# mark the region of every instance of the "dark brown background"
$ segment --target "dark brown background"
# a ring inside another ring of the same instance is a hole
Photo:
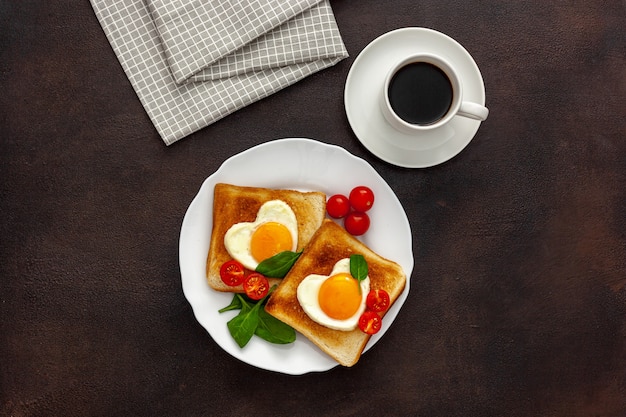
[[[125,76],[87,0],[73,1],[1,0],[0,9],[0,414],[14,416],[118,416],[300,415],[529,416],[625,416],[626,407],[626,4],[622,1],[581,0],[553,1],[332,0],[332,6],[351,58],[244,109],[168,147],[162,143]],[[181,289],[177,246],[182,216],[202,183],[229,156],[272,139],[296,136],[336,144],[369,161],[395,190],[412,225],[415,262],[409,298],[388,334],[352,368],[294,377],[258,370],[225,354],[196,321]],[[425,26],[444,32],[465,45],[483,72],[491,115],[462,154],[440,166],[421,170],[401,169],[379,161],[364,148],[351,131],[343,107],[343,88],[351,63],[368,42],[387,31],[406,26]]]

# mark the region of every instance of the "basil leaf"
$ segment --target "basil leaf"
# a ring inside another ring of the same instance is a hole
[[[366,261],[363,255],[359,254],[354,254],[350,256],[350,272],[353,277],[359,282],[365,279],[368,275],[368,266]]]
[[[247,304],[244,304],[241,312],[227,323],[227,326],[233,338],[242,349],[250,340],[254,334],[259,322],[258,310],[259,310],[262,302],[259,302],[250,309],[246,308]]]
[[[259,263],[255,271],[267,277],[276,278],[282,278],[287,274],[302,252],[283,251]]]
[[[293,328],[272,316],[263,309],[258,310],[259,322],[255,332],[256,335],[271,343],[280,344],[285,344],[294,343],[297,334]]]

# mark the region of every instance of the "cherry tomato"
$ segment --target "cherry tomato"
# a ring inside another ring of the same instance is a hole
[[[254,300],[259,300],[266,296],[269,291],[269,283],[268,279],[264,276],[255,272],[248,275],[243,282],[243,287],[245,292],[248,297]]]
[[[370,220],[369,216],[365,213],[361,212],[350,212],[344,220],[344,226],[347,231],[351,234],[355,236],[359,236],[364,234],[369,228],[370,224]]]
[[[389,295],[385,290],[381,289],[376,289],[369,292],[366,298],[366,305],[369,310],[376,312],[382,312],[386,311],[389,307],[390,303],[390,299]]]
[[[231,286],[236,286],[240,285],[243,281],[245,276],[245,272],[244,268],[242,264],[235,260],[229,260],[222,265],[220,269],[220,276],[222,280],[226,285]]]
[[[349,213],[350,209],[350,203],[348,197],[341,194],[337,194],[330,197],[327,202],[326,208],[329,215],[334,218],[343,218]]]
[[[374,201],[374,195],[373,191],[369,188],[365,186],[357,186],[350,191],[349,199],[350,203],[355,210],[361,212],[365,212],[372,208]]]
[[[382,320],[379,314],[373,311],[368,310],[361,315],[359,319],[358,325],[361,330],[362,331],[367,334],[373,334],[377,333],[380,329],[382,325]]]

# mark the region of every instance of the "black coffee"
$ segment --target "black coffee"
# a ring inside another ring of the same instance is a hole
[[[453,91],[451,83],[446,74],[439,68],[432,64],[424,62],[414,62],[399,69],[392,78],[389,85],[388,95],[391,106],[394,112],[405,121],[412,124],[425,125],[435,123],[446,115],[452,103]]]

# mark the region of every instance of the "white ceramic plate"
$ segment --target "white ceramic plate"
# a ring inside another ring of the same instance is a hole
[[[193,310],[197,320],[223,349],[233,356],[251,365],[267,370],[296,375],[316,371],[324,371],[334,367],[338,364],[299,333],[294,344],[278,345],[269,343],[255,336],[242,350],[229,334],[226,324],[237,312],[218,313],[219,309],[229,304],[233,294],[216,292],[209,287],[205,277],[206,259],[209,247],[212,224],[213,191],[216,183],[223,182],[241,185],[275,188],[289,188],[303,191],[318,190],[325,192],[328,196],[338,193],[346,194],[356,185],[368,185],[375,194],[375,204],[370,211],[371,223],[370,230],[360,239],[369,247],[383,256],[400,263],[407,276],[407,283],[404,291],[385,317],[381,331],[372,337],[365,350],[369,349],[382,337],[394,320],[407,297],[413,265],[412,241],[410,227],[406,214],[397,197],[380,175],[365,161],[352,155],[342,148],[308,139],[289,138],[277,140],[259,145],[227,159],[218,170],[204,181],[198,193],[189,206],[182,223],[179,246],[179,257],[183,291]]]
[[[463,85],[464,99],[485,105],[485,91],[482,77],[477,65],[469,53],[455,40],[439,32],[424,28],[404,28],[389,32],[377,38],[364,48],[354,61],[347,77],[344,95],[344,102],[348,120],[356,136],[368,150],[381,159],[394,165],[411,168],[425,168],[445,162],[461,152],[470,142],[479,128],[481,122],[459,116],[454,117],[447,125],[422,133],[416,137],[399,132],[384,119],[379,106],[379,97],[382,92],[386,75],[396,63],[410,55],[421,52],[439,54],[448,60],[458,71]]]

